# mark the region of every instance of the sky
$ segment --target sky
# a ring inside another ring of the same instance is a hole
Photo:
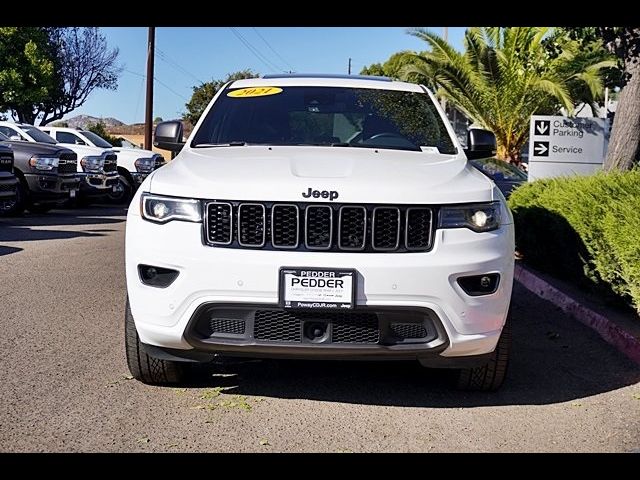
[[[185,110],[185,105],[191,97],[193,86],[215,79],[222,79],[229,73],[249,68],[260,74],[288,71],[303,73],[347,73],[348,59],[352,57],[352,73],[358,74],[363,67],[372,63],[383,62],[393,53],[403,50],[423,51],[426,46],[424,42],[406,33],[407,27],[197,27],[158,27],[156,31],[155,79],[154,86],[154,117],[161,117],[166,120],[180,117]],[[128,124],[144,122],[147,27],[104,27],[100,31],[105,35],[108,45],[119,49],[119,62],[123,69],[116,91],[94,90],[84,105],[70,113],[65,118],[83,114],[99,117],[114,117]],[[451,27],[448,31],[449,41],[460,50],[465,27]],[[441,35],[444,27],[425,27]]]

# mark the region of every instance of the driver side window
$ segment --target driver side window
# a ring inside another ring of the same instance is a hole
[[[5,126],[0,126],[0,133],[4,134],[5,135],[11,139],[15,141],[16,137],[23,141],[27,140],[17,131],[9,127]]]
[[[78,136],[72,133],[68,132],[56,132],[56,138],[60,143],[80,145],[86,145],[86,143]]]

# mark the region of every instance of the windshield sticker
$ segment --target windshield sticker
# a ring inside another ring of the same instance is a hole
[[[278,94],[282,92],[282,88],[276,87],[253,87],[251,88],[245,88],[237,90],[232,91],[227,94],[228,97],[240,98],[244,98],[264,96]]]

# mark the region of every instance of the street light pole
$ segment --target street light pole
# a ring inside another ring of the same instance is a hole
[[[153,104],[154,66],[155,36],[155,27],[149,27],[148,34],[147,70],[146,81],[146,99],[145,122],[145,149],[152,150]]]

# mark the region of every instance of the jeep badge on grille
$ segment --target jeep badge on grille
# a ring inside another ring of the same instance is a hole
[[[339,197],[339,193],[333,190],[331,191],[324,190],[320,191],[321,190],[315,190],[309,187],[307,192],[302,192],[302,196],[305,198],[311,198],[309,197],[318,198],[327,198],[332,201]]]

